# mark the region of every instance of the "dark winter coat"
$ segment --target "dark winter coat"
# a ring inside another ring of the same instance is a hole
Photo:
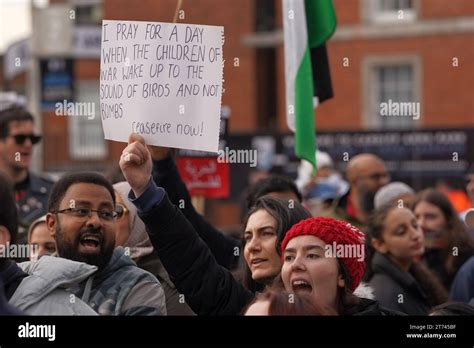
[[[0,272],[0,316],[9,315],[25,315],[21,311],[10,305],[5,294],[5,289],[3,279],[2,272]],[[26,273],[22,272],[18,267],[14,267],[17,269],[12,274],[16,280],[10,279],[10,286],[13,285],[9,290],[16,290],[16,289],[23,278],[27,276]],[[16,273],[17,277],[15,277]]]
[[[412,315],[426,315],[430,308],[426,295],[416,280],[410,272],[406,272],[396,265],[386,256],[376,252],[372,260],[372,269],[374,273],[373,277],[370,279],[369,284],[374,290],[375,298],[381,305],[390,309]]]
[[[219,231],[215,228],[202,216],[194,209],[189,193],[179,173],[172,156],[159,161],[154,161],[153,166],[153,178],[157,185],[163,187],[167,193],[170,201],[175,205],[180,208],[183,214],[192,225],[199,236],[206,244],[209,248],[219,265],[231,270],[237,268],[239,261],[239,250],[241,245],[240,241],[225,234]]]
[[[238,315],[244,307],[253,297],[253,293],[245,289],[243,285],[236,280],[228,269],[219,265],[207,245],[199,236],[191,224],[186,218],[180,209],[171,203],[166,195],[151,182],[148,188],[138,199],[132,200],[138,209],[140,217],[145,223],[149,237],[172,281],[180,293],[184,295],[184,299],[195,313],[199,315]],[[150,203],[151,199],[156,199],[157,195],[161,195],[157,204]],[[151,208],[141,209],[149,203]]]
[[[363,298],[360,298],[360,301],[355,310],[354,316],[395,316],[404,315],[404,313],[398,312],[381,306],[379,302],[375,300]]]

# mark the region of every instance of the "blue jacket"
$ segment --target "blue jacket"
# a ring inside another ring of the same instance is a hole
[[[455,278],[452,284],[450,293],[450,297],[453,301],[457,301],[469,303],[474,301],[474,256],[473,256],[464,263],[457,273]]]

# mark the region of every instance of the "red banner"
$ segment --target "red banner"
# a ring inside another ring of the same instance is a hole
[[[227,198],[229,195],[229,163],[220,163],[217,161],[217,157],[180,157],[177,161],[178,169],[183,180],[192,196],[203,196],[207,198]]]

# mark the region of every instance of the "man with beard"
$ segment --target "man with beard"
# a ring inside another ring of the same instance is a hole
[[[98,174],[92,173],[77,173],[64,176],[54,186],[51,193],[46,220],[47,227],[56,241],[58,253],[60,257],[93,265],[98,267],[98,272],[87,280],[70,290],[87,303],[101,315],[166,315],[165,298],[163,288],[157,279],[150,273],[140,269],[120,247],[115,249],[115,231],[116,225],[115,196],[113,187],[105,178]]]
[[[341,197],[334,211],[330,216],[350,223],[363,230],[367,222],[369,214],[374,210],[374,197],[379,188],[385,185],[390,181],[390,177],[382,160],[373,154],[364,153],[355,156],[349,161],[346,170],[346,177],[350,186],[348,193]]]
[[[1,204],[0,217],[0,315],[18,314],[39,315],[98,315],[95,311],[80,299],[63,290],[65,285],[78,283],[92,274],[96,271],[96,267],[73,261],[46,256],[33,264],[29,262],[18,265],[4,255],[5,248],[16,245],[18,225],[18,216],[15,204],[12,186],[6,177],[0,174],[0,200]],[[29,272],[26,274],[22,268]]]

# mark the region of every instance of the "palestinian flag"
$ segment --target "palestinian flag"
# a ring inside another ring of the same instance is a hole
[[[325,43],[335,30],[336,26],[336,18],[332,0],[282,0],[283,10],[285,62],[287,121],[288,126],[295,134],[295,152],[298,157],[309,161],[315,166],[315,152],[316,146],[314,112],[314,107],[333,96],[328,59]]]

